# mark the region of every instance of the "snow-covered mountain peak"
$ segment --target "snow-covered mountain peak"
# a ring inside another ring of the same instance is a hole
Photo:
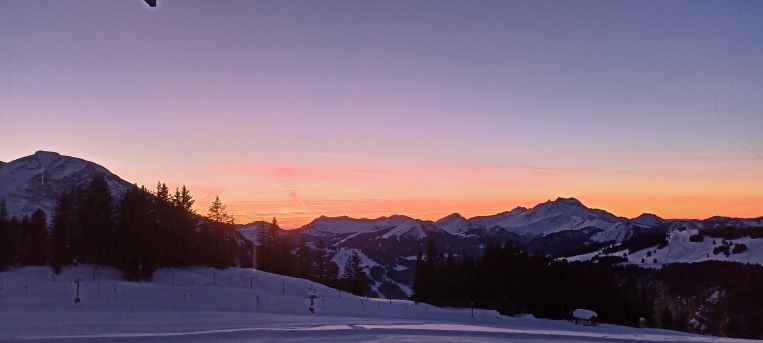
[[[467,219],[460,214],[458,213],[453,213],[440,219],[435,222],[446,221],[456,219],[462,220],[466,220]]]
[[[318,235],[333,234],[348,234],[375,230],[385,228],[399,226],[404,224],[411,226],[416,224],[418,220],[402,215],[394,215],[387,217],[381,217],[374,219],[358,219],[345,216],[337,217],[331,217],[321,216],[299,229],[305,232]]]
[[[0,164],[0,198],[5,199],[10,214],[14,216],[21,216],[29,214],[37,209],[42,209],[47,212],[50,218],[56,200],[63,192],[90,182],[94,177],[103,177],[109,185],[112,194],[116,197],[121,196],[131,185],[98,164],[81,159],[47,151],[38,151],[32,155],[20,158],[7,163]]]
[[[562,197],[556,197],[558,198],[553,201],[549,201],[549,202],[568,205],[573,206],[575,206],[587,208],[584,204],[577,199],[573,197],[566,198]]]
[[[652,213],[644,213],[630,220],[634,224],[638,226],[645,227],[652,227],[660,225],[665,223],[665,220],[658,216]]]
[[[470,229],[471,225],[469,221],[464,217],[457,213],[454,213],[436,221],[435,224],[444,230],[448,232],[453,234],[464,233]]]
[[[587,210],[590,208],[587,207],[578,200],[574,198],[562,198],[560,197],[552,201],[550,200],[545,202],[537,205],[529,210],[536,212],[556,213],[563,212],[571,212],[583,210]]]
[[[492,216],[473,217],[470,221],[473,227],[488,229],[500,228],[507,231],[523,235],[537,235],[553,233],[568,230],[576,230],[588,228],[596,228],[604,231],[617,228],[614,224],[621,223],[621,219],[605,211],[596,209],[590,209],[574,198],[558,198],[537,205],[530,209],[517,209]]]
[[[35,152],[32,156],[42,163],[45,164],[62,157],[59,153],[48,151],[47,151],[40,150]]]

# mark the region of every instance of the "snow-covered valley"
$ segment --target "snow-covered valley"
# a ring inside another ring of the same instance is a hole
[[[109,268],[81,266],[66,268],[62,274],[54,276],[48,267],[27,267],[0,273],[0,341],[44,341],[103,342],[107,341],[152,342],[289,341],[293,342],[338,341],[367,342],[392,341],[571,342],[740,342],[744,340],[710,337],[657,329],[641,329],[604,324],[596,327],[577,326],[570,322],[501,316],[491,310],[449,309],[402,300],[370,299],[353,296],[309,281],[248,269],[233,268],[222,270],[207,268],[161,269],[150,283],[122,282],[118,272]],[[310,300],[306,296],[312,287],[317,294],[315,315],[308,311]],[[75,304],[76,278],[81,280],[80,303]]]

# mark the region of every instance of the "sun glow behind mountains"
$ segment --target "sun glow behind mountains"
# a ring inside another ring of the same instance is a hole
[[[285,162],[241,163],[214,166],[203,172],[167,174],[161,179],[171,184],[187,183],[197,197],[198,212],[204,213],[207,205],[218,193],[227,204],[239,223],[276,218],[287,228],[298,227],[321,215],[372,218],[402,213],[416,218],[435,220],[457,211],[466,217],[491,214],[509,210],[517,206],[531,207],[538,203],[561,196],[576,197],[591,207],[604,209],[621,216],[634,217],[645,212],[655,213],[666,218],[704,218],[714,215],[741,217],[760,217],[763,198],[757,191],[762,183],[755,172],[739,171],[721,174],[707,173],[705,169],[695,167],[645,170],[599,170],[513,165],[471,165],[443,163],[397,163],[307,163]],[[149,184],[160,172],[148,175],[125,175]]]
[[[44,149],[96,161],[127,180],[152,187],[158,179],[172,186],[187,184],[197,199],[200,214],[218,194],[240,222],[277,217],[286,227],[297,227],[320,215],[370,217],[399,213],[432,220],[457,211],[465,216],[491,214],[565,195],[625,217],[651,211],[663,217],[756,216],[763,215],[763,64],[763,7],[760,2],[672,1],[640,4],[608,1],[576,2],[500,1],[475,5],[469,2],[352,2],[226,1],[225,5],[201,1],[163,1],[157,10],[147,10],[143,1],[75,1],[0,1],[0,160],[6,161]]]

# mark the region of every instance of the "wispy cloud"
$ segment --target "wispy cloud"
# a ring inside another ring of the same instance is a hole
[[[443,67],[443,64],[437,64],[433,66],[432,66],[423,72],[423,74],[429,74]]]
[[[730,144],[737,146],[743,149],[757,157],[761,160],[763,161],[763,154],[761,154],[745,145],[738,143],[734,141],[729,141]]]

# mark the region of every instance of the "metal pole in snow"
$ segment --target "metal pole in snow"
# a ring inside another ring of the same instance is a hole
[[[174,270],[171,273],[171,285],[174,286],[175,277]]]
[[[76,295],[74,301],[75,304],[80,302],[81,300],[79,296],[80,290],[80,282],[83,280],[79,279],[77,279],[73,281],[76,285]]]
[[[213,285],[216,285],[216,272],[217,271],[213,272]]]
[[[250,277],[250,289],[253,289],[253,277]]]
[[[282,281],[282,293],[286,294],[285,293],[285,281]]]

